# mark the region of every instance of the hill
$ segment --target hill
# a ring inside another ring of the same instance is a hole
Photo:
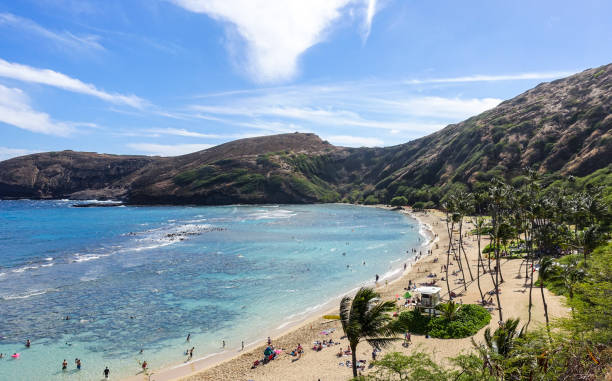
[[[479,115],[408,143],[386,148],[353,148],[335,147],[313,134],[286,134],[238,140],[190,154],[176,157],[121,156],[67,151],[29,155],[0,162],[0,198],[114,198],[137,204],[159,204],[300,203],[341,201],[370,203],[387,202],[394,196],[404,196],[412,203],[419,201],[438,203],[448,189],[458,187],[476,190],[496,176],[519,182],[525,167],[535,168],[552,182],[569,176],[605,178],[606,183],[612,171],[612,63],[549,83],[544,83]]]

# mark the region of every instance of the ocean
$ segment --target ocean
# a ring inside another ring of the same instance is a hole
[[[198,207],[194,206],[118,207],[74,208],[75,201],[0,201],[0,351],[5,357],[0,360],[0,380],[100,380],[104,367],[109,367],[113,379],[129,377],[140,372],[139,361],[146,360],[151,368],[157,369],[183,363],[186,348],[195,347],[194,359],[241,347],[266,337],[270,332],[322,311],[324,303],[373,282],[376,273],[384,280],[398,274],[412,257],[411,248],[418,249],[423,242],[417,221],[401,213],[381,209],[337,204]],[[81,359],[83,367],[79,372],[75,367],[75,358]],[[64,358],[69,363],[67,371],[60,370]],[[27,349],[23,343],[29,339],[33,345]],[[19,352],[18,360],[10,356]]]

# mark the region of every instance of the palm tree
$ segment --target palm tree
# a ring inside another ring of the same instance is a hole
[[[491,329],[487,327],[484,333],[485,345],[477,344],[472,337],[472,343],[483,360],[484,366],[496,379],[503,380],[504,376],[503,362],[510,356],[515,344],[515,339],[524,337],[525,332],[523,327],[517,334],[519,319],[509,319],[504,322],[500,323],[500,327],[491,334]]]
[[[493,352],[505,358],[509,355],[514,345],[514,340],[523,336],[525,331],[522,328],[517,334],[519,319],[508,319],[496,329],[492,335],[489,327],[487,327],[484,333],[485,345]]]
[[[353,376],[357,378],[356,353],[357,346],[361,340],[365,340],[376,349],[382,348],[399,339],[396,335],[402,332],[402,327],[393,323],[393,319],[388,313],[395,309],[395,303],[391,301],[381,301],[380,295],[371,288],[363,288],[359,289],[353,298],[346,296],[340,301],[340,318],[343,330],[348,339],[352,354],[352,364]]]
[[[447,303],[445,303],[438,305],[436,309],[441,312],[442,312],[442,315],[446,320],[451,321],[455,319],[457,314],[461,307],[460,305],[451,300]]]

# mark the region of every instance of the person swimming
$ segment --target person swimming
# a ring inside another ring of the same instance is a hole
[[[29,339],[27,339],[25,345],[28,349],[31,345],[31,343]]]

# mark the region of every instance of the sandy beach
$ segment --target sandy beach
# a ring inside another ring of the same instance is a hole
[[[346,380],[352,377],[351,368],[343,365],[351,356],[336,357],[339,350],[348,346],[347,339],[340,339],[343,335],[339,321],[323,319],[320,314],[294,326],[287,326],[281,331],[262,333],[262,337],[270,334],[274,348],[285,350],[275,360],[251,370],[252,363],[262,357],[266,345],[264,341],[245,347],[244,351],[228,350],[217,356],[199,359],[172,368],[155,371],[149,375],[142,374],[128,380],[175,380],[190,381],[213,380],[311,380],[315,381]],[[397,295],[403,295],[410,280],[418,285],[430,281],[427,276],[430,272],[442,277],[441,264],[445,263],[448,238],[443,212],[435,211],[413,213],[403,210],[419,220],[422,227],[426,228],[433,239],[430,244],[431,254],[426,256],[427,248],[423,248],[421,259],[407,268],[400,277],[390,282],[380,281],[376,289],[385,299],[394,300]],[[528,309],[528,288],[525,284],[524,271],[520,271],[521,260],[504,260],[500,262],[505,281],[500,287],[500,295],[504,318],[520,318],[523,324],[527,321]],[[427,338],[412,334],[412,344],[405,349],[400,342],[384,350],[382,354],[395,351],[408,353],[416,349],[431,353],[436,361],[445,363],[445,359],[472,348],[471,338],[447,340]],[[467,291],[463,291],[463,285],[457,281],[460,275],[450,277],[452,291],[460,295],[454,300],[468,304],[478,303],[480,296],[475,279],[472,283],[465,271],[468,279]],[[563,316],[569,312],[561,297],[555,296],[544,289],[551,318]],[[464,237],[466,251],[473,274],[476,275],[477,259],[477,244],[475,236]],[[544,321],[542,303],[539,293],[534,290],[531,329]],[[371,347],[365,342],[358,346],[357,359],[371,360]],[[313,341],[331,340],[339,344],[324,348],[318,352],[312,350]],[[480,277],[483,293],[494,289],[489,274]],[[299,344],[305,348],[304,354],[298,359],[287,354]],[[491,306],[492,318],[489,326],[495,329],[498,321],[497,305]],[[438,280],[437,285],[442,288],[442,298],[447,299],[446,283]],[[338,314],[338,307],[330,304],[328,314]],[[484,328],[473,337],[481,343]],[[473,224],[464,222],[464,231],[472,230]],[[456,263],[449,268],[449,273],[459,268]],[[484,247],[488,242],[483,238],[480,245]]]

